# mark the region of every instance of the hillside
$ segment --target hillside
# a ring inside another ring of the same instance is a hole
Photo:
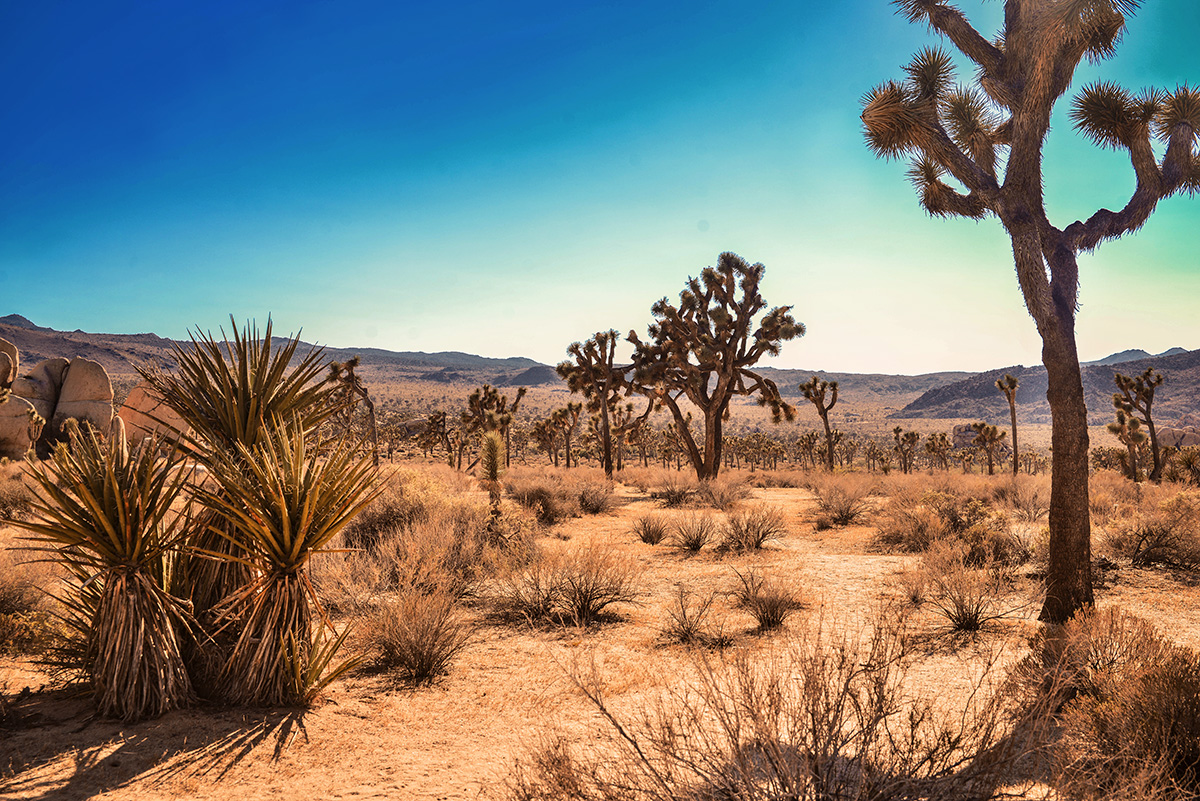
[[[1009,412],[1004,396],[995,386],[995,381],[1007,373],[1014,375],[1021,382],[1017,393],[1018,419],[1027,423],[1050,423],[1050,410],[1046,399],[1047,381],[1045,368],[1016,366],[986,372],[931,389],[891,416],[895,418],[924,418],[928,419],[969,418],[995,422],[1007,420]],[[1094,425],[1109,422],[1113,415],[1112,396],[1115,391],[1114,374],[1134,375],[1151,367],[1163,374],[1165,381],[1156,393],[1154,409],[1156,419],[1164,423],[1171,423],[1200,409],[1200,349],[1107,364],[1086,364],[1082,370],[1085,398],[1089,411],[1089,423]]]

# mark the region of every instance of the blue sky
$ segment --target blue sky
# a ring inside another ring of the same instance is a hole
[[[31,3],[0,0],[0,314],[16,312],[54,328],[183,336],[188,327],[216,328],[229,318],[274,317],[277,327],[332,346],[468,352],[558,361],[569,343],[606,328],[645,330],[650,306],[729,249],[768,266],[763,292],[770,305],[791,304],[809,334],[787,345],[774,366],[844,371],[909,373],[1038,363],[1041,346],[1017,290],[1008,242],[997,222],[929,220],[904,179],[904,164],[878,162],[861,143],[858,100],[874,83],[901,75],[901,65],[933,37],[895,16],[885,0],[834,2],[389,3],[385,2]],[[1080,351],[1088,359],[1126,348],[1200,347],[1199,197],[1166,200],[1142,231],[1081,258]],[[1115,60],[1079,70],[1077,86],[1103,75],[1135,88],[1200,83],[1200,62],[1190,44],[1200,27],[1200,3],[1158,0],[1139,11]],[[1134,182],[1126,159],[1084,143],[1059,113],[1046,150],[1048,206],[1057,225],[1124,202]],[[964,0],[963,10],[990,32],[1003,4]]]

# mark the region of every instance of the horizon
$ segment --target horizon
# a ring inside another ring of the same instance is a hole
[[[21,314],[41,327],[184,338],[188,329],[217,330],[233,317],[266,321],[328,347],[529,358],[552,366],[596,330],[644,331],[657,298],[677,298],[686,281],[728,249],[767,267],[762,292],[769,306],[788,305],[809,330],[760,367],[903,375],[1040,364],[1041,343],[1015,283],[1009,239],[997,221],[930,220],[904,178],[905,164],[876,160],[861,139],[859,98],[938,38],[896,16],[885,0],[863,0],[817,7],[772,2],[748,11],[727,0],[703,4],[494,4],[405,9],[378,2],[281,4],[259,0],[180,10],[134,3],[95,8],[53,3],[5,7],[0,32],[0,83],[8,100],[0,111],[0,270]],[[1083,362],[1135,347],[1154,353],[1198,342],[1197,198],[1174,197],[1162,202],[1142,230],[1082,256],[1077,336]],[[1046,149],[1046,203],[1057,226],[1125,201],[1135,178],[1126,157],[1094,147],[1071,129],[1066,113],[1071,95],[1093,79],[1112,79],[1132,90],[1200,83],[1187,32],[1200,27],[1200,5],[1165,0],[1137,12],[1114,59],[1080,67],[1071,91],[1059,102]],[[965,2],[960,7],[987,36],[1003,12],[998,4]]]

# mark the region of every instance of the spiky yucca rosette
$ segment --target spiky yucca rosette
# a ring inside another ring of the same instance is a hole
[[[222,682],[230,702],[254,705],[288,705],[305,703],[353,663],[347,662],[332,668],[332,659],[347,634],[336,635],[329,626],[307,572],[309,557],[325,548],[337,534],[379,492],[370,458],[358,458],[348,449],[336,449],[324,460],[307,447],[301,427],[294,424],[271,429],[255,449],[239,445],[235,454],[217,454],[210,463],[216,488],[197,488],[196,498],[215,513],[218,522],[212,530],[233,541],[242,556],[213,552],[212,557],[238,561],[250,570],[251,581],[222,604],[220,620],[237,630],[237,638],[222,671]]]
[[[34,520],[12,522],[30,532],[37,548],[65,565],[78,582],[67,598],[68,624],[82,640],[75,652],[91,685],[99,713],[128,720],[153,717],[190,702],[192,687],[181,653],[180,634],[189,627],[190,615],[185,603],[168,593],[173,554],[188,530],[188,516],[171,510],[189,476],[176,453],[160,459],[159,443],[152,440],[130,451],[119,443],[102,441],[93,430],[82,431],[76,426],[71,429],[70,443],[59,443],[48,465],[31,467],[30,473],[40,491],[33,502]]]

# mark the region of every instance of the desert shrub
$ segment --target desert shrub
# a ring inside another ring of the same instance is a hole
[[[929,575],[926,569],[920,567],[905,569],[898,573],[895,580],[896,584],[906,602],[913,607],[921,607],[928,598],[929,583]]]
[[[1033,524],[1049,513],[1049,482],[1048,477],[1017,476],[1012,480],[997,486],[993,495],[995,501],[1006,507],[1018,521]]]
[[[644,514],[635,519],[633,526],[633,532],[641,542],[651,545],[657,545],[665,539],[668,533],[668,527],[666,519],[660,515]]]
[[[1200,493],[1188,491],[1174,495],[1146,511],[1138,511],[1127,518],[1116,520],[1108,526],[1106,544],[1115,554],[1129,559],[1136,566],[1159,564],[1175,567],[1194,568],[1200,565]]]
[[[22,479],[22,472],[20,466],[13,467],[7,465],[0,469],[0,521],[15,520],[22,520],[29,516],[32,499],[32,495]]]
[[[710,514],[690,513],[676,519],[670,539],[671,545],[677,549],[694,553],[698,552],[705,546],[715,540],[718,532],[718,525]]]
[[[767,542],[781,538],[786,530],[783,513],[775,506],[758,505],[749,509],[730,514],[723,528],[719,548],[728,551],[744,551],[761,549]]]
[[[47,647],[54,634],[54,627],[47,603],[48,597],[44,590],[51,578],[49,570],[45,564],[21,564],[11,551],[0,550],[0,653],[37,652]]]
[[[796,470],[778,470],[766,471],[755,471],[748,480],[751,485],[762,488],[798,488],[810,486],[810,474]]]
[[[658,500],[664,507],[679,507],[688,504],[696,493],[698,488],[695,480],[680,472],[665,472],[650,493],[652,499]]]
[[[425,498],[421,495],[412,491],[407,491],[402,483],[394,481],[383,492],[370,503],[348,524],[342,536],[347,547],[369,549],[377,547],[381,540],[411,526],[427,517],[429,511]]]
[[[935,510],[922,504],[910,494],[903,493],[891,497],[880,514],[877,524],[875,537],[877,544],[885,549],[914,553],[926,551],[931,545],[945,537],[947,530],[945,523]]]
[[[696,492],[698,500],[704,505],[724,511],[731,509],[737,502],[746,498],[749,494],[749,489],[739,478],[721,477],[700,482]]]
[[[810,480],[810,487],[817,496],[817,508],[816,529],[822,530],[837,526],[848,526],[862,521],[871,510],[870,496],[874,490],[874,481],[869,477],[851,474],[834,475],[816,474]]]
[[[534,511],[538,521],[543,525],[555,525],[563,520],[580,514],[580,493],[576,484],[557,473],[549,470],[513,469],[506,475],[505,486],[509,496],[522,505]]]
[[[447,672],[453,660],[469,643],[474,631],[455,605],[453,596],[443,592],[425,593],[411,590],[400,594],[395,602],[381,605],[361,622],[360,638],[365,651],[371,655],[369,664],[374,669],[397,673],[403,678],[416,683],[423,683]]]
[[[1031,644],[1033,652],[1012,670],[1009,692],[1020,698],[1028,714],[1040,715],[1045,710],[1057,715],[1061,736],[1051,749],[1051,760],[1056,770],[1056,787],[1070,798],[1193,798],[1200,794],[1200,655],[1172,643],[1147,622],[1116,608],[1099,610],[1083,610],[1060,628],[1041,631]]]
[[[1002,699],[988,692],[988,670],[969,680],[974,689],[965,708],[946,709],[936,688],[916,696],[908,689],[903,633],[883,626],[861,636],[836,637],[820,629],[798,633],[771,648],[742,651],[722,660],[697,651],[691,681],[645,703],[632,715],[610,707],[598,672],[577,671],[571,676],[608,726],[608,737],[552,738],[518,762],[508,782],[508,797],[517,801],[636,799],[643,801],[728,801],[734,799],[952,799],[989,797],[1021,753],[1022,743],[1011,734]]]
[[[976,632],[986,623],[1003,617],[1010,611],[1001,604],[1004,594],[1003,575],[994,570],[987,569],[989,565],[971,566],[969,549],[960,544],[943,543],[933,546],[923,558],[923,568],[929,583],[928,601],[949,624],[953,632]]]
[[[579,508],[585,514],[595,515],[603,513],[611,509],[613,503],[614,489],[612,482],[602,481],[583,480],[579,482],[578,497]]]
[[[795,611],[803,607],[801,599],[794,589],[782,580],[774,577],[768,578],[758,571],[753,569],[743,572],[734,571],[737,581],[732,591],[737,606],[752,614],[758,623],[759,632],[764,632],[780,628]]]
[[[662,629],[662,635],[667,641],[690,645],[709,645],[720,646],[729,644],[729,639],[721,629],[713,629],[709,619],[716,596],[712,592],[697,596],[682,585],[678,585],[672,604],[668,607],[666,620]]]
[[[592,546],[547,554],[519,570],[514,571],[501,580],[500,607],[511,615],[533,621],[547,621],[582,626],[595,622],[611,605],[619,603],[637,603],[641,594],[638,588],[640,573],[635,562],[608,548]]]

